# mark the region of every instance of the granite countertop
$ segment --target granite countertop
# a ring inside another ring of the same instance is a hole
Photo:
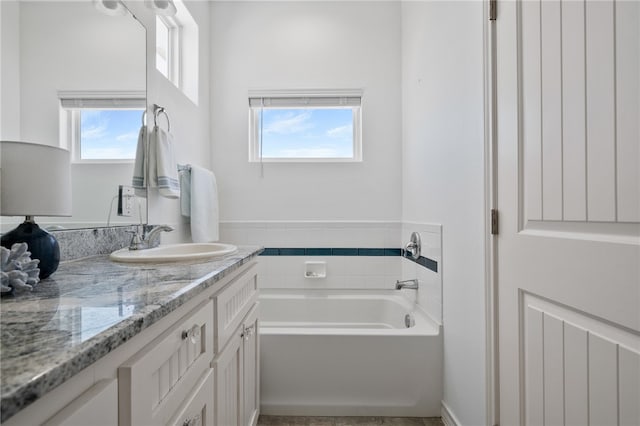
[[[2,298],[0,302],[0,364],[1,422],[5,421],[40,397],[53,389],[205,290],[213,286],[224,277],[259,254],[263,249],[253,246],[243,246],[235,253],[212,260],[157,264],[131,264],[111,262],[105,255],[62,263],[52,276],[40,282],[32,292]]]

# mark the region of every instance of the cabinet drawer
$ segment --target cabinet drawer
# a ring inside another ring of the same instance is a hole
[[[213,302],[207,301],[186,315],[126,362],[118,370],[120,418],[120,426],[133,425],[164,424],[175,414],[182,402],[207,370],[213,355]]]
[[[225,345],[236,329],[241,324],[244,317],[256,301],[258,297],[257,268],[255,264],[234,280],[214,298],[216,315],[215,352],[219,352]]]
[[[169,421],[168,425],[177,426],[214,426],[214,413],[213,409],[214,399],[214,376],[213,369],[209,369],[201,379],[192,393],[187,399],[181,408],[176,414],[173,419]]]

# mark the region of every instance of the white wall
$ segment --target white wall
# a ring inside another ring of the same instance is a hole
[[[483,3],[476,1],[402,2],[403,184],[403,222],[442,223],[442,247],[443,311],[445,360],[443,401],[462,425],[486,424],[484,290],[484,215],[483,62]]]
[[[20,8],[18,3],[14,1],[1,1],[0,6],[0,38],[2,57],[0,61],[0,140],[20,140],[20,31],[19,27],[20,17]]]
[[[396,2],[214,2],[211,7],[212,29],[211,63],[212,137],[213,171],[217,174],[220,194],[220,216],[225,220],[398,220],[401,211],[400,72],[400,5]],[[248,89],[312,89],[363,88],[363,163],[320,164],[264,164],[264,179],[260,173],[260,164],[248,163]]]
[[[99,13],[90,2],[41,1],[37,2],[21,2],[20,9],[21,101],[21,135],[25,140],[58,146],[59,124],[59,106],[58,91],[80,90],[87,91],[113,90],[122,91],[139,91],[145,89],[145,45],[144,28],[130,16],[112,17]]]

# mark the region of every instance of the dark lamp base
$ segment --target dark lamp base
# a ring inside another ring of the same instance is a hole
[[[25,221],[16,228],[2,235],[1,240],[1,245],[6,248],[11,249],[12,244],[26,242],[32,259],[39,259],[40,279],[47,278],[57,270],[60,259],[60,251],[58,242],[53,235],[39,227],[36,223]]]

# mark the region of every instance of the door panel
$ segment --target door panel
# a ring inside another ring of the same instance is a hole
[[[525,389],[524,395],[526,424],[535,425],[544,424],[551,425],[566,424],[571,425],[640,424],[637,408],[640,375],[632,375],[640,364],[640,339],[636,333],[573,309],[524,292],[522,297],[524,333],[521,362],[525,367],[524,377]],[[618,407],[620,407],[620,421],[618,421]]]
[[[216,426],[242,426],[242,409],[241,402],[243,377],[242,370],[242,346],[241,329],[238,327],[232,335],[228,344],[220,354],[218,358],[215,362],[216,380],[216,403],[215,410]]]
[[[551,0],[518,2],[522,22],[514,36],[520,38],[521,124],[524,159],[521,177],[524,183],[525,221],[639,222],[640,190],[638,167],[639,108],[638,103],[638,52],[640,48],[640,33],[638,29],[638,1],[613,2],[609,1],[590,1],[584,2]]]
[[[498,323],[500,376],[500,423],[506,425],[530,424],[640,424],[637,405],[640,376],[630,377],[621,370],[636,371],[640,358],[640,219],[636,209],[640,204],[638,171],[640,167],[640,72],[640,8],[637,1],[591,1],[530,0],[501,2],[496,27],[497,201],[501,224],[497,244]]]

